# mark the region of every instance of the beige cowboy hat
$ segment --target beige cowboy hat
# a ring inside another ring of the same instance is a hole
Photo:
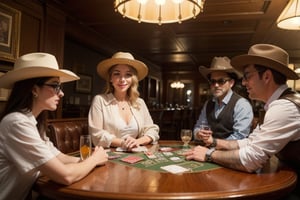
[[[286,76],[287,79],[295,80],[299,79],[299,76],[293,70],[288,67],[289,61],[289,57],[288,53],[284,50],[276,46],[268,44],[256,44],[252,46],[251,46],[247,54],[236,56],[231,59],[231,63],[234,68],[242,72],[244,67],[250,64],[259,64],[277,71]]]
[[[212,67],[208,68],[204,66],[200,66],[199,68],[199,72],[206,78],[208,78],[208,75],[212,73],[213,72],[221,72],[232,73],[236,74],[237,78],[241,78],[242,77],[240,73],[233,68],[230,63],[230,59],[229,58],[225,56],[226,57],[214,57],[212,61],[211,66]]]
[[[80,79],[77,75],[72,72],[68,70],[60,69],[59,68],[56,58],[52,55],[47,53],[38,52],[26,54],[18,58],[15,62],[13,70],[9,71],[1,76],[0,77],[0,88],[11,89],[15,82],[27,79],[41,77],[60,77],[60,82],[67,82]]]
[[[137,73],[138,80],[142,80],[143,79],[147,76],[148,72],[148,69],[146,65],[142,62],[134,59],[134,58],[132,55],[132,54],[125,52],[117,52],[109,59],[104,60],[100,62],[97,66],[97,71],[100,76],[105,79],[109,78],[108,77],[108,70],[113,66],[119,64],[124,64],[129,65],[136,69]]]

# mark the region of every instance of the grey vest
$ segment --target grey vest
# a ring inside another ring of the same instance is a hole
[[[218,117],[217,119],[215,116],[214,108],[215,104],[216,103],[212,101],[212,99],[208,101],[206,109],[206,113],[208,122],[210,125],[213,132],[213,137],[223,139],[228,137],[233,131],[233,127],[234,121],[233,117],[234,109],[236,102],[242,97],[234,92],[233,93],[228,103],[221,112]]]

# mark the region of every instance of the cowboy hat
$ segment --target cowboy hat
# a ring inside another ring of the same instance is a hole
[[[125,52],[116,52],[112,57],[112,58],[101,61],[97,66],[97,71],[100,76],[105,79],[107,79],[109,75],[108,72],[109,69],[113,66],[119,64],[124,64],[129,65],[136,69],[137,73],[138,80],[142,80],[143,79],[147,76],[148,72],[148,69],[146,65],[142,62],[134,59],[134,58],[132,55],[132,54]]]
[[[290,79],[295,80],[299,79],[299,76],[292,70],[288,67],[289,61],[289,57],[288,53],[284,50],[276,46],[268,44],[257,44],[252,46],[251,46],[247,54],[236,56],[231,59],[231,63],[233,67],[239,71],[243,71],[244,67],[250,64],[258,64],[272,69],[286,76],[286,78]]]
[[[208,68],[204,66],[200,66],[199,68],[199,72],[206,78],[208,78],[208,75],[212,73],[213,72],[221,72],[232,73],[236,74],[237,78],[240,78],[241,76],[241,74],[234,69],[230,64],[230,59],[227,57],[214,57],[212,61],[211,66],[212,67]]]
[[[2,88],[11,89],[15,82],[27,79],[41,77],[60,77],[60,82],[67,82],[80,79],[77,75],[72,72],[68,70],[61,69],[60,70],[56,59],[53,55],[46,53],[37,52],[33,53],[26,54],[18,58],[15,62],[13,70],[9,71],[1,76],[0,77],[0,87]]]

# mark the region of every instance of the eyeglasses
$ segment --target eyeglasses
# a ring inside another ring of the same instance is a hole
[[[251,76],[249,76],[253,73],[257,73],[256,72],[258,73],[262,71],[253,71],[251,72],[245,72],[243,76],[243,80],[248,81]]]
[[[220,78],[222,79],[216,79],[218,80],[214,79],[209,80],[209,84],[211,85],[215,85],[216,83],[221,86],[225,84],[226,82],[232,80],[230,79]]]
[[[59,94],[62,89],[62,85],[60,84],[49,84],[45,83],[42,85],[48,86],[53,88],[56,94]]]

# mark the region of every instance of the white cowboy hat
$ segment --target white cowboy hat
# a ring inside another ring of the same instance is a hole
[[[76,74],[68,70],[60,69],[59,68],[56,58],[52,55],[47,53],[37,52],[33,53],[26,54],[20,57],[16,60],[14,65],[14,69],[0,76],[0,87],[2,88],[11,89],[15,82],[27,79],[41,77],[60,77],[60,82],[67,82],[77,80],[80,78]]]
[[[240,73],[233,68],[230,63],[230,59],[229,58],[225,56],[226,57],[214,57],[212,61],[211,66],[212,67],[208,68],[204,66],[200,66],[199,68],[199,72],[206,78],[208,78],[208,75],[212,73],[213,72],[221,72],[232,73],[236,74],[237,77],[235,78],[240,78],[242,77]]]
[[[109,75],[108,72],[109,69],[113,66],[119,64],[124,64],[129,65],[136,69],[137,73],[138,80],[142,80],[143,79],[147,76],[148,72],[148,69],[146,65],[142,62],[134,59],[134,58],[132,55],[132,54],[125,52],[117,52],[109,59],[104,60],[100,62],[97,66],[97,71],[100,76],[105,79],[107,79]]]
[[[248,54],[240,55],[232,58],[231,61],[232,66],[237,70],[242,72],[244,67],[250,64],[258,64],[272,69],[286,76],[287,79],[295,80],[299,79],[299,76],[293,70],[288,67],[289,61],[289,56],[287,52],[281,48],[278,47],[274,45],[266,44],[258,44],[251,46],[248,52]]]

